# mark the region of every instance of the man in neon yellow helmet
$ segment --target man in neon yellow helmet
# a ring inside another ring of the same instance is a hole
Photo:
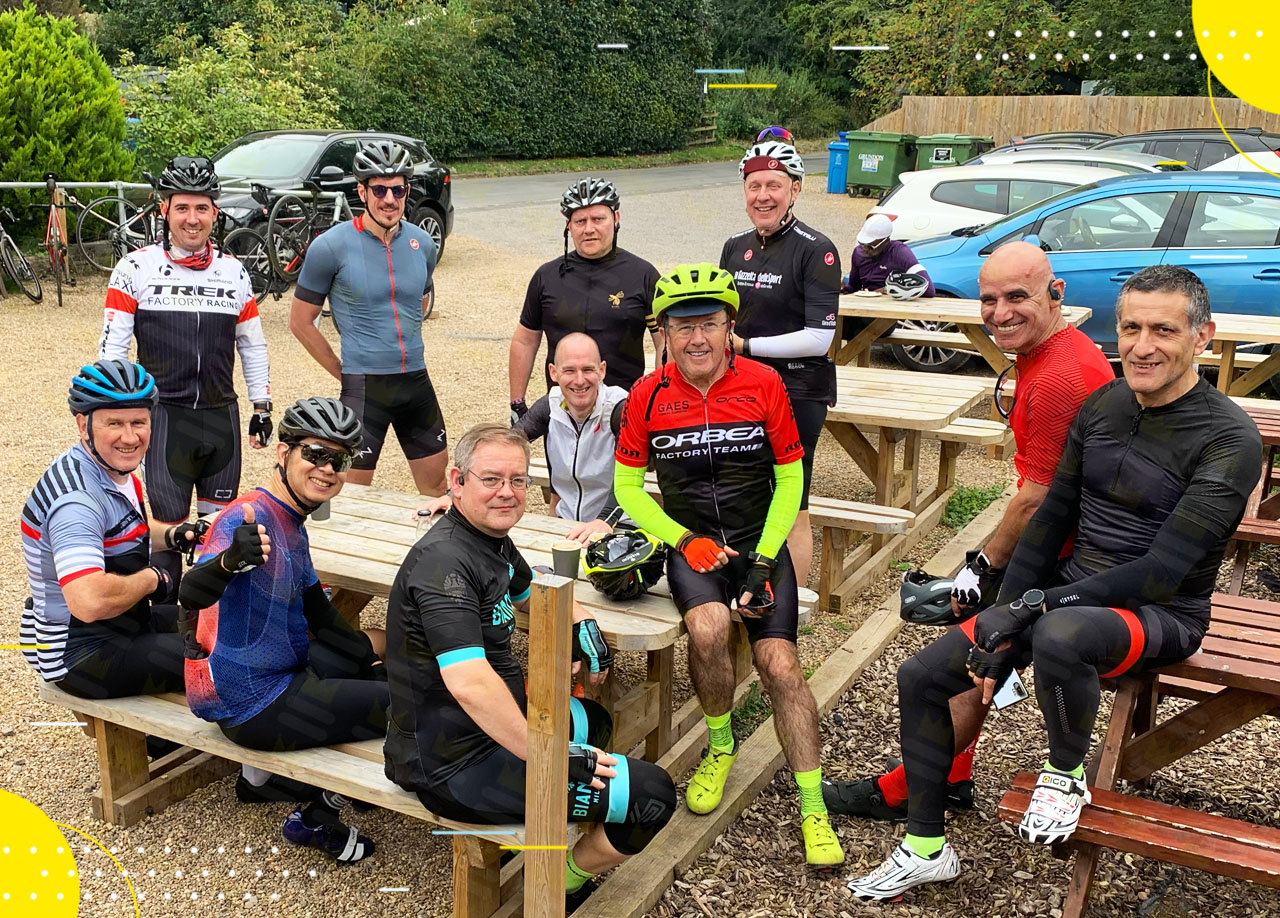
[[[796,576],[785,543],[798,512],[803,485],[801,444],[788,395],[777,372],[761,363],[733,355],[729,342],[740,299],[731,274],[709,263],[678,266],[658,281],[653,306],[673,360],[639,380],[631,391],[619,436],[614,484],[617,501],[637,525],[670,545],[667,575],[672,596],[689,630],[689,670],[709,727],[709,750],[689,784],[685,799],[691,811],[705,815],[718,807],[737,749],[730,720],[734,689],[733,664],[728,648],[733,602],[746,625],[756,667],[773,702],[777,732],[800,790],[802,826],[807,862],[829,868],[845,860],[823,804],[816,704],[803,675],[796,651],[798,603]],[[652,460],[664,502],[662,507],[643,490],[644,472]]]

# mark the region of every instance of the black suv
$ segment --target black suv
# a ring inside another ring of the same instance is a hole
[[[1158,130],[1117,137],[1094,145],[1092,149],[1149,153],[1174,161],[1185,162],[1188,168],[1201,170],[1235,156],[1237,151],[1218,128],[1192,128],[1177,130]],[[1228,129],[1228,134],[1245,154],[1280,150],[1280,134],[1265,132],[1259,127]]]
[[[222,185],[246,187],[253,181],[279,190],[300,189],[303,181],[321,182],[325,190],[344,192],[354,214],[365,210],[358,197],[352,165],[358,142],[388,138],[407,148],[414,165],[405,217],[431,234],[442,255],[454,218],[449,169],[432,157],[421,140],[392,133],[313,130],[259,131],[239,137],[213,156]],[[261,205],[246,194],[228,194],[219,199],[220,208],[239,221],[265,232],[267,216]],[[320,181],[320,171],[330,166],[341,170],[341,179]]]

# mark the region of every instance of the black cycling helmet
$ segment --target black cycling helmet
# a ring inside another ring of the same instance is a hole
[[[207,157],[178,156],[171,159],[156,181],[156,190],[162,199],[166,200],[174,194],[184,193],[208,196],[212,200],[216,201],[220,194],[220,184],[213,162]]]
[[[409,152],[397,142],[387,139],[361,142],[353,159],[353,173],[359,182],[366,183],[370,178],[377,177],[410,176],[413,172],[413,165]]]
[[[663,576],[667,551],[663,543],[643,530],[621,529],[589,544],[584,555],[583,568],[587,579],[596,589],[615,600],[630,600],[642,595]]]
[[[158,402],[158,392],[155,380],[142,366],[122,359],[110,359],[83,366],[72,380],[68,396],[68,402],[73,415],[89,414],[98,408],[153,408]]]
[[[337,444],[353,451],[359,447],[362,439],[362,425],[355,412],[337,399],[325,397],[312,397],[299,400],[285,411],[278,428],[278,434],[281,441],[294,446],[307,437],[313,437]]]
[[[926,625],[943,626],[957,624],[970,616],[964,615],[958,616],[953,612],[951,596],[953,580],[946,578],[938,578],[917,570],[904,572],[900,589],[900,613],[903,620],[910,623]]]
[[[584,178],[573,184],[563,193],[560,203],[561,212],[568,219],[578,209],[603,203],[616,213],[620,206],[620,198],[616,188],[611,182],[601,178]]]
[[[888,275],[885,284],[886,292],[895,299],[910,300],[922,296],[927,290],[929,282],[925,277],[917,274],[901,272],[896,272]]]

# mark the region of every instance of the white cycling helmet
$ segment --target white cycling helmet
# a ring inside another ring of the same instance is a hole
[[[890,273],[886,279],[885,286],[886,292],[895,299],[904,300],[911,300],[922,296],[926,291],[929,285],[929,281],[920,275],[908,273]]]
[[[739,165],[739,176],[744,179],[752,172],[765,170],[774,171],[784,171],[797,180],[804,180],[804,161],[791,144],[774,141],[754,144],[747,150]]]

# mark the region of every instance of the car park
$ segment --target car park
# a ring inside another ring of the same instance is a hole
[[[1272,153],[1262,152],[1255,152],[1247,154],[1239,154],[1208,167],[1207,171],[1229,171],[1248,172],[1256,174],[1263,174],[1268,171],[1272,173],[1280,173],[1280,149]]]
[[[1240,151],[1248,153],[1262,153],[1280,150],[1280,134],[1264,131],[1258,127],[1226,129],[1231,141],[1218,128],[1202,128],[1159,130],[1112,138],[1098,143],[1089,149],[1099,151],[1106,150],[1150,153],[1174,161],[1183,161],[1192,169],[1203,170],[1234,156]]]
[[[1108,133],[1078,131],[1080,132],[1055,132],[1013,137],[1009,143],[996,148],[993,152],[1004,152],[1015,149],[1048,148],[1068,149],[1073,148],[1082,149],[1115,136]]]
[[[950,232],[961,227],[989,222],[994,216],[1013,212],[1080,185],[1123,174],[1118,170],[1087,165],[1049,165],[1018,163],[953,167],[903,173],[899,178],[900,184],[891,189],[868,214],[887,214],[893,221],[892,238],[910,241]]]
[[[1004,242],[1026,239],[1037,243],[1048,253],[1055,275],[1066,280],[1066,302],[1091,308],[1094,314],[1081,328],[1112,357],[1116,352],[1114,302],[1123,282],[1146,266],[1163,263],[1181,265],[1195,272],[1207,285],[1214,312],[1280,316],[1280,177],[1215,171],[1160,173],[1112,178],[1071,190],[989,223],[911,244],[918,261],[929,271],[939,295],[977,298],[977,275],[987,255]]]
[[[303,189],[303,182],[317,182],[326,191],[343,192],[354,214],[365,210],[358,196],[351,164],[360,141],[390,139],[404,146],[410,153],[414,170],[411,179],[405,218],[429,232],[442,252],[454,221],[450,171],[430,154],[422,140],[393,133],[309,130],[251,132],[230,143],[212,157],[224,186],[247,186],[253,181],[281,191]],[[261,205],[247,194],[225,194],[219,202],[222,209],[238,221],[264,231],[268,216]]]
[[[1172,161],[1152,154],[1105,150],[1030,147],[1016,149],[998,153],[991,151],[967,161],[964,165],[999,164],[1024,164],[1093,165],[1100,166],[1126,174],[1134,174],[1167,171],[1185,171],[1190,168],[1184,163]]]

